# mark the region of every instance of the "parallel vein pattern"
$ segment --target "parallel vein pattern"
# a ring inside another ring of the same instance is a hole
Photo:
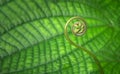
[[[70,37],[76,42],[84,47],[88,49],[96,55],[100,61],[104,70],[105,74],[118,74],[120,73],[119,68],[120,70],[119,62],[120,64],[120,48],[119,50],[120,45],[120,41],[119,37],[120,37],[119,31],[120,33],[119,24],[120,24],[119,20],[120,14],[118,14],[120,11],[119,1],[113,2],[115,1],[109,0],[94,0],[90,1],[86,0],[65,0],[67,1],[61,0],[60,1],[54,0],[4,0],[0,0],[0,74],[99,74],[99,72],[95,63],[93,59],[91,58],[85,53],[68,43],[65,38],[64,35],[63,30],[64,32],[64,26],[67,20],[71,17],[76,16],[80,16],[84,18],[87,23],[87,27],[88,29],[86,33],[83,37],[74,37],[70,31],[69,33]]]

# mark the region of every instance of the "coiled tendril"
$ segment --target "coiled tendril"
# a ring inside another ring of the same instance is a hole
[[[86,31],[87,27],[86,26],[86,22],[84,21],[85,20],[79,17],[73,17],[69,19],[66,24],[64,28],[64,33],[66,38],[70,43],[71,44],[80,49],[87,53],[89,56],[93,58],[99,69],[100,73],[100,74],[104,74],[104,72],[100,63],[96,56],[91,52],[85,48],[73,42],[70,38],[68,34],[67,29],[68,25],[72,22],[73,23],[71,29],[72,29],[72,33],[76,36],[80,36],[84,34]]]

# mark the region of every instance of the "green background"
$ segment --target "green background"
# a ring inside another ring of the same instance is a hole
[[[64,28],[65,24],[71,17],[78,16],[83,17],[87,24],[87,30],[85,34],[83,36],[79,37],[75,37],[70,30],[69,32],[68,32],[71,39],[78,44],[84,47],[88,50],[95,54],[96,56],[99,60],[105,73],[106,74],[120,74],[120,1],[118,0],[0,0],[0,74],[99,74],[99,71],[97,66],[94,60],[87,54],[81,50],[76,48],[67,41],[64,35]]]

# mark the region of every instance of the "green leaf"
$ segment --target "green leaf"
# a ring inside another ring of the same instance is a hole
[[[120,1],[118,0],[115,1],[111,0],[57,0],[0,0],[0,74],[98,74],[100,73],[98,68],[93,58],[81,50],[75,47],[69,43],[66,39],[64,35],[64,27],[69,18],[76,16],[82,17],[86,22],[87,24],[87,30],[86,32],[83,36],[79,37],[75,37],[70,31],[69,34],[70,38],[75,42],[93,53],[99,60],[101,64],[105,74],[119,74],[120,72],[120,48],[120,13],[119,15],[120,9]]]

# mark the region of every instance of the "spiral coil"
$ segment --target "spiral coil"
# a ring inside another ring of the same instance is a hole
[[[71,26],[72,32],[75,36],[82,36],[86,31],[87,27],[86,26],[86,21],[85,23],[84,19],[81,18],[77,16],[75,17],[73,17],[68,20],[64,28],[64,33],[66,38],[70,43],[71,44],[80,49],[87,53],[89,56],[93,58],[99,69],[100,73],[100,74],[104,74],[104,72],[100,63],[96,56],[91,52],[85,48],[73,42],[70,38],[67,31],[68,26],[73,20],[72,28]],[[74,22],[74,20],[75,20],[75,21]]]

